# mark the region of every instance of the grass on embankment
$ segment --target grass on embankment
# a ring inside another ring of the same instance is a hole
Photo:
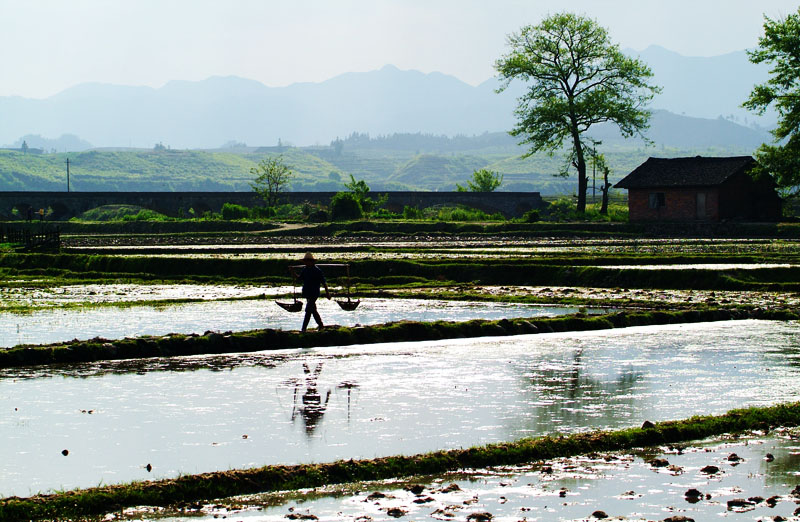
[[[27,498],[0,498],[0,521],[77,517],[104,514],[130,506],[165,506],[263,492],[318,487],[325,485],[435,474],[462,469],[472,469],[503,465],[510,465],[595,452],[613,451],[696,440],[727,433],[737,433],[754,430],[766,431],[777,426],[800,426],[800,402],[767,407],[733,410],[720,416],[697,416],[684,420],[660,422],[650,427],[584,433],[567,436],[549,436],[463,449],[450,450],[410,456],[396,456],[365,460],[340,461],[326,464],[277,465],[253,469],[207,473],[163,480],[93,488]]]
[[[403,321],[365,327],[337,327],[305,332],[268,329],[243,332],[210,333],[203,335],[172,334],[159,337],[149,336],[116,340],[97,339],[39,346],[22,345],[6,350],[0,350],[0,368],[61,363],[74,363],[126,359],[248,352],[267,350],[413,341],[420,341],[574,331],[598,330],[624,327],[744,319],[796,320],[800,317],[796,312],[781,310],[708,309],[704,310],[623,312],[592,316],[577,314],[548,318],[530,318],[504,319],[496,321],[474,320],[463,322],[419,322]]]

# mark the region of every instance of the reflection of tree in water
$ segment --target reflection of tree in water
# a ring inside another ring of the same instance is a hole
[[[521,424],[511,427],[516,431],[524,430],[534,436],[547,433],[569,431],[596,426],[616,426],[630,422],[620,422],[623,412],[634,412],[637,400],[636,390],[644,374],[631,368],[624,369],[612,380],[601,380],[587,376],[583,348],[579,348],[572,354],[572,361],[557,365],[550,361],[543,361],[525,370],[525,374],[519,377],[521,401],[531,406],[527,415],[513,417],[515,423]]]
[[[777,338],[775,342],[769,343],[768,347],[760,352],[766,361],[765,364],[768,368],[778,368],[783,367],[790,370],[795,374],[800,365],[800,346],[798,346],[798,339],[795,333],[783,335]],[[762,346],[768,344],[762,339]]]
[[[800,443],[800,434],[796,428],[781,435],[774,435],[774,440],[767,439],[761,450],[757,453],[762,457],[758,472],[764,475],[764,483],[768,486],[781,486],[788,483],[795,484],[797,471],[800,467],[800,454],[796,451]],[[762,458],[768,453],[773,453],[774,461],[768,462]]]

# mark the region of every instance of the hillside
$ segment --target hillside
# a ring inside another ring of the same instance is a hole
[[[251,170],[261,159],[280,154],[296,174],[290,189],[297,191],[341,191],[350,176],[367,181],[373,191],[396,190],[454,190],[457,183],[464,184],[475,169],[488,168],[504,175],[504,183],[499,190],[538,191],[546,195],[572,193],[576,184],[574,177],[564,178],[555,176],[563,166],[563,157],[539,154],[523,159],[525,149],[517,145],[515,139],[504,133],[493,133],[470,137],[427,136],[419,133],[383,136],[372,139],[363,135],[352,135],[337,146],[264,148],[242,147],[214,151],[191,150],[98,149],[76,153],[34,154],[0,149],[0,190],[66,190],[66,158],[71,162],[71,189],[75,191],[250,191]],[[650,156],[668,157],[702,155],[738,155],[751,153],[759,135],[750,136],[751,130],[724,120],[702,120],[703,129],[712,136],[730,127],[739,134],[723,136],[731,142],[743,145],[722,145],[720,139],[688,138],[704,146],[675,145],[662,142],[654,147],[630,141],[615,140],[610,134],[601,147],[612,169],[612,181],[621,178]],[[688,119],[666,114],[654,119],[652,135],[668,135],[672,132],[691,134],[683,125]],[[672,131],[662,130],[662,121],[680,123]]]

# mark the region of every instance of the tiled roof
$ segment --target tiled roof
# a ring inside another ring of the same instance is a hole
[[[698,157],[692,157],[667,159],[663,158],[650,158],[614,186],[618,188],[681,187],[698,186],[712,186],[721,184],[733,175],[751,168],[755,161],[751,156],[725,157]]]

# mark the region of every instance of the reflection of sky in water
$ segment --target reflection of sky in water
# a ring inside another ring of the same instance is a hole
[[[795,323],[740,321],[679,326],[647,327],[607,331],[283,351],[224,357],[218,356],[101,363],[71,367],[3,370],[0,380],[0,495],[23,494],[50,488],[68,488],[275,463],[294,463],[412,453],[516,439],[530,435],[638,425],[644,420],[676,419],[703,413],[720,413],[735,407],[797,400],[800,395],[800,325]],[[154,468],[150,474],[143,467],[150,462]]]
[[[265,328],[299,330],[303,319],[303,313],[289,313],[280,308],[271,300],[245,300],[241,301],[211,301],[154,307],[140,306],[123,308],[107,307],[96,307],[84,309],[58,309],[40,310],[27,314],[0,314],[0,347],[9,347],[19,344],[41,344],[99,337],[112,339],[145,335],[164,335],[170,333],[202,333],[206,331],[244,331]],[[578,308],[520,304],[398,299],[364,299],[354,312],[343,311],[336,303],[323,298],[318,301],[318,308],[325,324],[337,324],[347,326],[377,324],[400,320],[427,321],[443,320],[454,321],[551,316],[578,312]],[[316,326],[312,319],[311,328]],[[281,301],[292,302],[290,298]]]

